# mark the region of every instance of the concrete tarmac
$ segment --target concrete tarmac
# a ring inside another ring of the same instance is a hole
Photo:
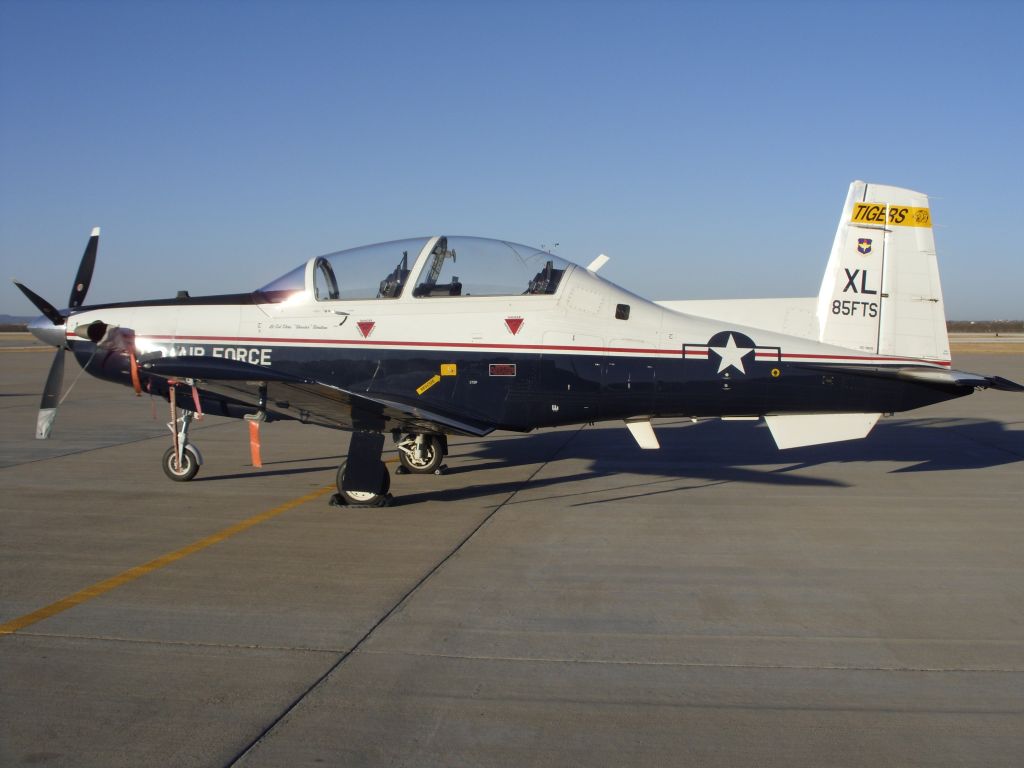
[[[245,424],[208,417],[192,433],[207,462],[191,484],[167,481],[158,463],[169,442],[167,405],[83,376],[62,406],[50,442],[32,440],[39,395],[52,354],[4,349],[0,353],[0,633],[0,765],[7,766],[653,766],[1018,766],[1024,746],[1024,395],[988,391],[882,421],[867,440],[779,453],[765,428],[744,421],[657,424],[662,451],[641,452],[620,424],[452,441],[449,475],[394,477],[395,507],[374,510],[329,508],[327,501],[347,435],[283,422],[264,427],[264,467],[250,468]],[[1024,354],[957,356],[956,367],[1024,381]],[[65,384],[79,371],[69,358]]]

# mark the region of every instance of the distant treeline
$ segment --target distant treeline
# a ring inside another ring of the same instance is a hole
[[[947,328],[948,332],[967,333],[1024,333],[1024,321],[1018,320],[1011,320],[991,321],[947,321]]]

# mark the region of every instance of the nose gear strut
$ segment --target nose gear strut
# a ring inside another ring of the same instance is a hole
[[[185,409],[179,417],[176,399],[176,382],[169,382],[169,397],[171,420],[167,425],[172,435],[172,446],[164,454],[162,463],[163,469],[168,478],[175,481],[189,481],[195,477],[203,460],[197,447],[188,440],[189,429],[196,416],[194,412]]]

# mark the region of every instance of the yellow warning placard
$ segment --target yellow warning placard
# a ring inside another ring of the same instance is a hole
[[[884,203],[855,203],[850,221],[856,223],[911,227],[923,227],[930,228],[932,224],[930,214],[930,209],[906,206],[897,206]]]
[[[457,364],[452,363],[448,364],[441,364],[440,369],[440,376],[453,376],[457,375]]]
[[[439,375],[434,375],[420,386],[417,389],[417,394],[421,395],[428,390],[433,386],[439,382],[440,382],[441,378]]]

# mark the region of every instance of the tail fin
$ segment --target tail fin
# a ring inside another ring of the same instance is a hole
[[[928,198],[924,194],[906,189],[856,181],[851,184],[818,298],[819,341],[870,353],[918,359],[949,361],[950,355]]]

